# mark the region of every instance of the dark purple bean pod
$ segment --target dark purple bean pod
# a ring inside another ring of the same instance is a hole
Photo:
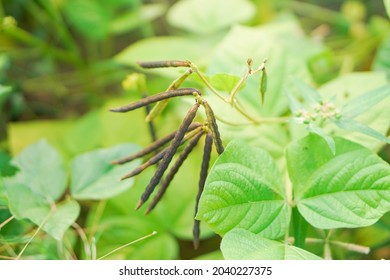
[[[140,208],[147,199],[148,199],[155,188],[159,183],[164,173],[168,167],[182,140],[185,134],[196,115],[198,109],[200,105],[197,101],[193,106],[188,112],[170,145],[157,169],[157,170],[146,188],[139,201],[136,207],[136,209]]]
[[[212,149],[213,137],[211,132],[208,132],[207,136],[206,134],[204,149],[202,162],[199,182],[198,187],[198,193],[196,198],[195,211],[195,218],[196,216],[198,211],[199,201],[202,193],[204,189],[206,178],[207,178]],[[196,250],[199,246],[200,238],[200,221],[195,219],[194,221],[193,230],[193,241],[194,247]]]
[[[161,199],[174,177],[182,165],[199,141],[199,140],[204,133],[204,131],[201,131],[193,138],[183,150],[180,154],[172,167],[169,172],[160,185],[160,187],[156,195],[153,199],[145,213],[146,214],[150,213]]]
[[[200,94],[199,90],[198,90],[194,88],[181,88],[183,89],[178,89],[165,92],[159,93],[155,95],[144,98],[140,100],[127,105],[115,108],[110,109],[110,111],[115,112],[120,112],[122,113],[131,111],[148,105],[149,104],[157,102],[163,100],[175,97],[183,96],[187,96],[194,95],[194,93]]]
[[[177,130],[156,141],[152,143],[147,147],[143,149],[136,153],[118,160],[113,161],[112,163],[115,164],[123,164],[131,161],[135,159],[140,158],[153,152],[164,146],[167,143],[173,139],[177,132]],[[189,127],[187,131],[188,132],[189,132],[201,126],[202,126],[202,124],[198,122],[193,122]]]
[[[220,135],[214,113],[207,101],[203,99],[202,102],[203,106],[204,106],[207,118],[208,124],[213,136],[213,138],[216,148],[218,154],[222,154],[224,150],[224,149]]]
[[[141,62],[137,62],[139,66],[140,65],[143,68],[151,69],[152,68],[158,68],[177,67],[189,67],[191,66],[191,62],[190,61],[172,60],[167,60],[163,61],[153,61]]]

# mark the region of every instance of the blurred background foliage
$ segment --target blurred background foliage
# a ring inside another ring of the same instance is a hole
[[[277,0],[237,0],[231,1],[209,0],[143,0],[1,0],[0,5],[0,162],[1,176],[9,176],[15,172],[10,163],[11,158],[27,146],[44,137],[62,154],[67,167],[72,158],[80,153],[129,141],[144,147],[151,141],[142,110],[127,115],[118,115],[108,112],[109,108],[139,99],[142,95],[134,87],[121,84],[129,74],[143,71],[137,66],[136,61],[170,59],[191,60],[209,75],[221,72],[240,75],[248,55],[253,55],[257,60],[269,57],[270,90],[279,91],[287,75],[298,75],[318,87],[340,76],[362,71],[378,71],[390,78],[390,23],[383,1],[359,0]],[[157,235],[112,254],[110,258],[147,259],[161,259],[222,258],[219,248],[219,237],[205,226],[202,230],[202,241],[199,251],[193,251],[191,240],[192,221],[196,188],[186,182],[196,182],[201,153],[197,153],[183,167],[163,201],[150,216],[145,217],[142,212],[133,209],[140,194],[151,175],[150,170],[139,176],[131,189],[109,200],[81,202],[81,213],[77,222],[97,250],[98,257],[126,243],[156,231]],[[333,257],[343,259],[390,258],[390,215],[387,215],[371,228],[352,230],[338,230],[331,234],[335,240],[355,243],[372,247],[369,255],[352,254],[335,246]],[[88,258],[83,241],[77,237],[81,232],[68,230],[60,251],[57,242],[41,232],[23,254],[28,258],[56,259],[61,258]],[[25,221],[12,221],[0,231],[0,255],[13,256],[31,234],[33,225]],[[276,159],[281,156],[281,150],[288,141],[287,131],[270,126],[255,131],[251,137],[258,139],[259,132],[266,136],[261,141]],[[159,136],[175,129],[185,110],[180,102],[174,101],[156,122]],[[177,69],[147,71],[147,89],[150,94],[164,91],[178,72]],[[263,111],[265,115],[285,115],[288,105],[276,96],[267,100],[271,105]],[[9,217],[0,181],[0,223]],[[388,145],[378,152],[388,162],[390,151]],[[323,248],[314,243],[313,250],[321,256]],[[323,238],[322,233],[312,232],[312,237]],[[198,85],[198,81],[194,79],[187,84]],[[232,128],[221,128],[228,135]],[[255,87],[248,82],[247,88]]]

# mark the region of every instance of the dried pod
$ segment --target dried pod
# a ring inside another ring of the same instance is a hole
[[[177,130],[156,141],[152,143],[147,147],[136,153],[130,156],[111,162],[114,164],[123,164],[131,161],[135,159],[140,158],[153,152],[164,146],[167,143],[173,139],[177,132]],[[201,126],[202,126],[202,124],[198,122],[196,122],[191,124],[188,128],[187,132],[189,132]]]
[[[193,107],[189,110],[182,123],[164,156],[161,162],[158,167],[156,172],[149,183],[141,197],[141,198],[136,208],[137,209],[142,206],[143,203],[148,199],[155,188],[159,183],[162,177],[178,148],[188,128],[195,117],[197,111],[199,107],[199,103],[195,103]]]
[[[171,60],[167,60],[163,61],[156,61],[142,62],[138,62],[139,65],[143,68],[149,68],[147,69],[154,68],[158,68],[177,67],[189,67],[191,66],[191,62],[189,61]]]
[[[198,189],[198,193],[196,198],[195,213],[195,217],[198,211],[199,201],[204,188],[205,182],[207,177],[212,148],[213,138],[212,134],[210,131],[206,136],[202,162],[199,182]],[[200,223],[199,219],[194,221],[193,232],[193,238],[194,248],[197,249],[199,245],[200,229]]]
[[[166,148],[158,153],[147,161],[134,169],[129,173],[122,177],[121,180],[128,179],[126,178],[130,178],[139,174],[143,171],[148,167],[157,163],[163,158],[168,149],[169,148]]]
[[[216,147],[217,153],[220,154],[224,151],[224,148],[220,136],[216,120],[213,112],[210,106],[207,101],[203,99],[202,102],[203,106],[204,106],[207,118],[208,124],[209,122],[209,127],[212,133],[214,142]]]
[[[170,91],[159,93],[155,95],[147,97],[140,100],[127,105],[115,108],[110,109],[110,111],[115,112],[128,112],[145,106],[149,104],[153,103],[170,98],[181,96],[187,96],[195,94],[193,93],[200,94],[199,90],[198,90],[194,88],[184,88],[182,89],[178,89]]]
[[[164,194],[166,190],[176,174],[183,163],[187,158],[199,141],[204,132],[202,131],[201,131],[193,138],[180,154],[179,156],[172,167],[169,172],[160,185],[158,192],[155,197],[154,197],[147,210],[146,213],[147,214],[152,210],[153,210]]]
[[[137,167],[129,173],[121,178],[121,180],[123,180],[137,175],[144,171],[148,167],[158,163],[164,156],[167,151],[168,151],[170,147],[166,147],[165,149],[158,153],[154,156],[144,163]],[[200,126],[197,127],[197,128],[185,135],[180,144],[180,145],[184,144],[187,140],[192,138],[195,135],[204,129]]]

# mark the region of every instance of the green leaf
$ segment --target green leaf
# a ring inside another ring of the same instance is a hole
[[[307,127],[307,129],[308,131],[316,134],[324,139],[328,145],[332,153],[332,154],[336,154],[336,150],[335,143],[332,137],[327,134],[326,133],[323,129],[316,125],[312,123],[310,123]]]
[[[163,3],[157,3],[155,4],[146,4],[141,6],[139,10],[131,10],[114,18],[110,22],[109,28],[111,33],[116,34],[122,34],[128,32],[141,26],[151,22],[157,18],[163,15],[167,8],[167,5]]]
[[[27,185],[20,183],[16,183],[6,179],[6,189],[9,201],[9,207],[12,214],[18,219],[28,219],[40,227],[54,238],[58,240],[61,240],[65,232],[76,220],[79,214],[80,208],[77,202],[73,200],[68,200],[59,204],[49,203],[43,195],[38,195]]]
[[[213,75],[210,79],[210,83],[212,84],[214,88],[223,92],[230,93],[240,80],[241,79],[240,77],[224,73],[220,73]],[[243,87],[244,86],[240,87],[243,88]]]
[[[65,232],[76,220],[79,215],[80,211],[80,207],[78,203],[74,200],[67,200],[67,201],[56,204],[55,209],[50,211],[50,216],[44,224],[42,228],[45,231],[57,240],[61,240]],[[35,217],[37,218],[31,217],[32,220],[37,224],[39,217]]]
[[[71,190],[72,196],[77,199],[106,199],[116,195],[126,190],[131,187],[133,183],[133,179],[128,179],[121,182],[120,178],[137,166],[137,161],[122,165],[116,166],[111,163],[113,160],[121,158],[137,151],[138,149],[137,145],[123,144],[107,149],[100,149],[80,155],[73,160],[71,166],[71,173],[72,177]]]
[[[327,229],[345,227],[350,228],[367,226],[376,222],[382,215],[390,210],[390,166],[374,153],[368,149],[356,143],[340,138],[335,138],[336,148],[336,155],[332,154],[326,142],[314,133],[290,144],[287,150],[288,171],[294,188],[294,199],[302,216],[312,225],[318,228]]]
[[[51,203],[59,199],[65,191],[67,180],[67,176],[63,166],[61,157],[55,149],[49,145],[46,140],[42,140],[29,146],[20,153],[13,161],[13,165],[19,169],[19,172],[9,180],[14,184],[15,183],[23,184],[29,187],[34,194],[45,197],[48,202]]]
[[[334,52],[329,49],[326,49],[321,52],[310,57],[308,61],[308,67],[314,80],[318,84],[322,84],[337,77],[338,73],[337,70],[337,66]]]
[[[360,96],[364,95],[368,92],[374,92],[380,88],[384,88],[388,83],[385,73],[377,72],[362,72],[360,73],[352,73],[344,75],[322,86],[319,91],[324,100],[330,100],[334,104],[336,108],[342,108],[354,100],[359,100]],[[371,108],[371,109],[356,116],[355,121],[365,125],[377,131],[383,135],[387,133],[390,127],[390,110],[387,109],[390,107],[390,98],[386,98]],[[324,128],[327,133],[341,136],[377,151],[383,146],[384,142],[354,131],[341,129],[336,126],[329,126]],[[341,113],[342,117],[344,116],[342,111]]]
[[[237,141],[232,141],[226,148],[224,152],[217,160],[211,170],[206,182],[205,188],[200,201],[197,218],[208,223],[211,228],[217,233],[222,235],[234,228],[244,228],[268,238],[276,239],[284,235],[289,224],[290,216],[290,211],[280,174],[274,162],[268,153],[261,149],[251,147],[243,142]]]
[[[300,80],[294,80],[293,83],[298,89],[303,98],[305,103],[308,105],[316,105],[320,103],[322,99],[321,98],[320,94],[314,89],[305,83]]]
[[[390,84],[384,86],[370,91],[351,100],[342,108],[342,113],[343,117],[350,118],[352,119],[358,116],[371,109],[380,102],[384,102],[386,98],[390,98]]]
[[[227,6],[225,0],[216,0],[212,1],[204,0],[183,0],[175,3],[169,11],[167,17],[168,22],[173,26],[194,33],[203,35],[208,34],[212,34],[238,23],[249,21],[255,14],[255,7],[249,0],[231,0]]]
[[[374,59],[373,66],[374,70],[381,71],[383,71],[387,73],[387,77],[390,78],[390,56],[388,55],[390,52],[390,36],[387,36],[382,42],[381,44],[380,44]]]
[[[303,110],[304,108],[303,104],[300,102],[299,101],[297,98],[289,89],[285,88],[284,91],[286,96],[288,97],[290,110],[293,114],[297,113],[299,110]]]
[[[246,230],[240,229],[234,229],[226,234],[222,239],[221,248],[224,258],[230,260],[320,260],[321,258],[305,250],[280,242],[267,239]]]
[[[81,118],[74,122],[73,126],[68,130],[68,132],[63,139],[63,144],[69,154],[74,155],[96,148],[100,147],[101,143],[101,140],[103,136],[101,124],[100,111],[98,110],[94,110],[85,115]]]
[[[390,0],[384,0],[384,4],[387,12],[387,14],[390,18]]]
[[[242,102],[247,112],[255,115],[270,116],[278,116],[287,112],[288,108],[288,100],[283,91],[284,86],[289,82],[291,74],[300,79],[307,80],[310,78],[306,63],[307,59],[323,49],[320,45],[311,41],[302,35],[303,33],[296,19],[291,15],[284,15],[277,18],[269,24],[256,27],[238,26],[234,26],[225,37],[215,50],[206,73],[211,76],[216,73],[228,73],[234,75],[240,76],[247,71],[246,60],[252,57],[254,70],[264,59],[268,57],[267,68],[267,73],[269,77],[267,85],[268,94],[264,97],[264,104],[262,104],[258,94],[259,84],[257,77],[252,77],[247,80],[245,88],[237,94],[237,99]],[[215,109],[217,115],[224,116],[218,113],[218,108]]]
[[[70,0],[65,2],[64,9],[65,14],[72,24],[76,30],[85,36],[91,39],[97,40],[101,40],[105,38],[108,34],[109,28],[109,24],[111,16],[108,10],[103,7],[98,1],[88,0],[79,1],[75,0]]]
[[[20,153],[24,149],[28,146],[42,139],[42,135],[52,145],[58,150],[65,154],[67,149],[63,147],[62,143],[68,131],[72,127],[72,123],[68,121],[59,121],[45,120],[43,121],[11,122],[8,127],[9,129],[9,143],[11,152],[15,155]]]
[[[359,132],[370,136],[379,140],[387,143],[390,144],[390,139],[383,135],[379,132],[367,126],[357,122],[351,119],[343,118],[341,118],[335,122],[340,128],[353,131]]]

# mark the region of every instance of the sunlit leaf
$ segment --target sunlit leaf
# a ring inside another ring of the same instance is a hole
[[[74,155],[96,148],[100,147],[102,135],[103,135],[102,131],[100,114],[99,110],[95,110],[88,113],[75,121],[64,138],[63,143],[69,154]]]
[[[269,77],[267,85],[267,91],[271,94],[267,94],[264,99],[264,104],[262,105],[258,95],[259,85],[258,76],[249,78],[244,89],[238,93],[237,97],[245,106],[247,112],[251,112],[255,115],[272,116],[277,116],[285,113],[288,109],[288,98],[283,94],[283,89],[288,83],[291,75],[303,80],[308,80],[310,76],[307,68],[306,61],[309,57],[317,53],[322,50],[322,46],[305,37],[298,23],[294,17],[290,15],[286,15],[277,18],[273,21],[266,25],[256,27],[236,26],[230,30],[218,46],[207,70],[209,76],[218,73],[227,73],[239,76],[243,75],[247,70],[246,60],[252,57],[254,70],[264,59],[268,57],[267,68],[267,73]],[[215,108],[217,115],[220,106]]]
[[[212,1],[204,0],[184,0],[176,2],[169,11],[167,17],[168,22],[173,26],[191,32],[199,34],[211,34],[227,28],[237,23],[246,22],[250,20],[255,15],[255,7],[249,0],[233,0],[229,1],[229,5],[226,5],[226,1],[222,0],[216,0]],[[191,10],[190,14],[187,13]]]
[[[223,92],[230,93],[235,86],[239,81],[240,77],[224,73],[220,73],[213,75],[210,79],[210,83],[212,84],[214,88]],[[244,86],[240,87],[243,88],[243,87]]]
[[[385,102],[388,97],[390,103],[390,84],[384,86],[370,91],[351,100],[342,108],[342,115],[347,118],[354,118],[362,114],[371,109],[376,105],[381,102]]]
[[[137,151],[138,149],[137,145],[123,144],[111,148],[95,150],[78,156],[72,161],[71,168],[71,178],[72,176],[71,188],[72,196],[77,199],[107,199],[120,193],[131,187],[134,179],[128,179],[122,181],[119,179],[136,167],[138,161],[118,166],[111,164],[112,161],[129,155]]]
[[[6,188],[9,201],[9,206],[12,213],[17,219],[28,219],[38,226],[39,226],[54,238],[58,240],[61,240],[64,233],[76,220],[80,211],[78,203],[76,201],[70,200],[56,204],[52,203],[50,204],[43,195],[37,195],[29,186],[19,183],[15,183],[7,179],[6,184]]]
[[[336,153],[336,148],[335,143],[333,138],[327,134],[326,133],[325,131],[318,126],[312,123],[307,126],[308,131],[309,131],[316,134],[324,139],[328,145],[333,155],[334,154]]]
[[[289,101],[289,105],[290,109],[293,114],[297,113],[298,111],[304,109],[304,107],[303,105],[297,98],[290,90],[286,88],[284,91],[287,96]]]
[[[314,105],[319,104],[320,100],[321,102],[321,97],[317,91],[305,83],[300,80],[294,80],[293,83],[298,89],[300,94],[303,98],[305,103],[309,105]]]
[[[332,154],[326,142],[320,137],[313,133],[306,137],[290,144],[287,150],[288,171],[293,184],[295,201],[302,216],[311,224],[316,227],[326,229],[345,227],[351,228],[367,226],[376,222],[382,215],[390,210],[390,166],[377,155],[368,149],[360,145],[341,138],[335,138],[336,148],[336,155]]]
[[[228,233],[222,238],[221,248],[224,258],[230,260],[320,260],[321,258],[305,250],[287,244],[283,242],[280,242],[267,239],[253,233],[247,230],[241,229],[234,229]]]
[[[390,0],[384,0],[384,4],[388,15],[390,18]]]
[[[121,34],[132,30],[152,21],[161,16],[166,10],[167,6],[163,3],[157,3],[155,4],[148,4],[142,5],[139,10],[131,10],[114,18],[110,22],[109,28],[111,33],[116,34]]]
[[[248,146],[245,142],[233,141],[226,148],[224,152],[217,160],[211,170],[206,182],[205,188],[201,198],[197,218],[208,223],[210,227],[218,233],[222,235],[234,228],[243,228],[255,233],[258,233],[265,237],[276,239],[284,235],[289,223],[290,215],[290,209],[286,200],[286,193],[277,168],[271,157],[264,150]]]
[[[348,118],[341,118],[335,122],[340,128],[344,129],[361,133],[370,136],[386,143],[390,144],[390,139],[385,136],[379,132],[365,125]]]
[[[8,127],[10,149],[13,155],[17,155],[24,149],[28,146],[44,138],[54,147],[60,151],[65,152],[66,148],[64,148],[62,143],[68,130],[72,127],[72,123],[68,121],[59,120],[55,121],[47,120],[40,121],[14,122],[10,123]]]
[[[67,176],[63,166],[61,157],[55,149],[48,144],[46,140],[42,140],[29,146],[20,153],[13,161],[13,165],[19,169],[19,172],[13,177],[7,180],[12,184],[22,184],[28,186],[32,192],[46,198],[49,203],[55,201],[61,197],[65,190],[67,181]]]
[[[337,108],[341,110],[341,117],[344,117],[342,108],[351,102],[356,102],[352,100],[359,100],[360,96],[364,95],[368,92],[374,92],[378,91],[381,94],[379,89],[384,89],[388,83],[385,72],[362,72],[360,73],[352,73],[341,76],[334,80],[324,85],[318,89],[323,99],[331,101],[335,106]],[[383,135],[386,135],[390,127],[390,110],[387,109],[390,107],[390,98],[385,98],[377,104],[372,106],[369,110],[362,113],[354,118],[355,121],[369,127]],[[342,129],[336,126],[330,126],[324,128],[327,133],[341,136],[377,151],[384,145],[384,142],[370,136],[354,131]]]

